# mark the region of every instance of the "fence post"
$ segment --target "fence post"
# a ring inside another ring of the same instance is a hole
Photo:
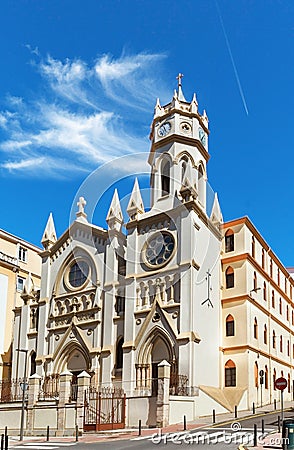
[[[217,423],[216,422],[216,412],[214,408],[213,411],[213,415],[212,413],[213,419],[213,424]]]
[[[50,428],[48,424],[47,429],[47,433],[46,440],[48,443],[49,439],[50,433]]]
[[[139,421],[139,430],[138,435],[141,436],[141,418]]]
[[[237,419],[237,405],[235,405],[235,419]]]
[[[184,431],[188,430],[187,429],[186,419],[186,415],[184,415],[183,420],[184,427]]]
[[[254,441],[253,446],[256,447],[257,445],[257,426],[258,425],[254,424]]]

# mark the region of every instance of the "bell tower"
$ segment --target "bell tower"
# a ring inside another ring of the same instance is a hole
[[[172,101],[166,105],[162,106],[157,98],[150,134],[151,147],[148,161],[151,167],[151,207],[158,207],[166,203],[165,207],[169,206],[168,198],[181,198],[188,185],[192,196],[205,212],[206,210],[206,187],[207,177],[206,166],[209,159],[208,146],[209,131],[208,126],[208,118],[205,111],[201,115],[198,109],[198,102],[194,93],[191,103],[186,100],[182,90],[182,82],[183,74],[179,73],[177,77],[178,83],[178,89],[174,91]]]

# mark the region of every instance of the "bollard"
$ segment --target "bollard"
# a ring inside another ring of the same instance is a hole
[[[75,438],[76,442],[78,442],[79,432],[78,424],[77,426],[76,424],[75,431]]]
[[[276,399],[274,399],[274,410],[276,410]]]
[[[50,428],[48,424],[47,429],[47,435],[46,440],[48,443],[49,440]]]
[[[214,408],[213,410],[213,424],[217,423],[216,422],[216,413]]]
[[[7,428],[7,426],[5,426],[5,433],[4,433],[6,437],[8,435]]]
[[[184,431],[188,430],[187,429],[186,422],[186,416],[185,414],[183,419],[184,423]]]
[[[5,450],[8,450],[8,435],[5,435]]]
[[[141,418],[139,421],[139,430],[138,435],[141,436]]]
[[[235,419],[237,419],[237,404],[235,407]]]
[[[255,414],[255,404],[253,401],[252,410],[253,414]]]
[[[265,425],[264,420],[263,418],[262,420],[262,425],[261,430],[262,428],[262,434],[264,434],[264,432],[265,426],[263,425]]]
[[[1,434],[1,450],[4,450],[4,434]]]
[[[256,447],[257,445],[257,426],[258,425],[254,424],[254,441],[253,446]]]
[[[278,422],[277,420],[278,426],[278,431],[280,434],[280,416],[278,416]]]

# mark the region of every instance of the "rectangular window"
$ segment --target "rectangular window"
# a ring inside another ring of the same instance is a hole
[[[228,387],[236,386],[236,368],[225,368],[225,386]]]
[[[225,250],[226,254],[228,252],[234,251],[234,234],[230,234],[225,236]]]
[[[18,253],[18,257],[19,261],[26,262],[27,262],[27,249],[21,246],[19,246]]]
[[[234,336],[235,332],[234,334],[234,322],[233,320],[231,321],[227,321],[226,324],[226,334],[227,338],[229,336]]]
[[[23,290],[24,285],[25,281],[25,279],[19,276],[17,278],[17,287],[16,285],[17,291],[22,292]]]

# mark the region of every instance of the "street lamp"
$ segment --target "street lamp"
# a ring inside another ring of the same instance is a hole
[[[23,379],[22,388],[23,393],[22,394],[22,406],[21,415],[20,434],[20,441],[24,440],[23,439],[24,429],[24,422],[25,402],[25,395],[27,384],[26,374],[27,370],[27,359],[28,349],[16,349],[17,352],[21,352],[25,353],[24,375]]]

